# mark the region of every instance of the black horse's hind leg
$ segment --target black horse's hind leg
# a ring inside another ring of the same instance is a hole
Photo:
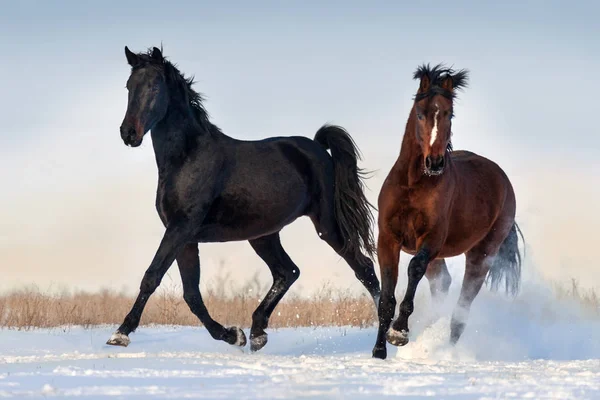
[[[453,313],[451,323],[451,335],[450,340],[452,344],[456,344],[463,332],[465,328],[471,305],[481,288],[491,265],[491,258],[485,253],[480,253],[476,251],[472,251],[466,254],[466,265],[464,278],[458,303]]]
[[[186,244],[177,257],[177,261],[182,281],[184,293],[183,296],[190,309],[199,319],[214,339],[221,340],[233,345],[245,346],[246,342],[246,338],[243,331],[237,327],[225,328],[220,324],[212,319],[204,303],[199,289],[200,273],[200,267],[198,249],[198,243]]]
[[[319,234],[321,239],[327,243],[347,262],[354,272],[357,278],[367,290],[373,299],[376,309],[379,305],[380,293],[381,293],[380,284],[375,272],[372,260],[363,254],[355,255],[349,252],[343,252],[343,241],[333,220],[326,222],[323,220],[318,220],[312,218],[314,224]]]
[[[250,337],[251,347],[251,351],[257,351],[264,347],[267,342],[267,335],[265,331],[268,325],[269,318],[277,305],[294,282],[298,279],[300,272],[298,268],[293,262],[283,248],[280,241],[279,232],[271,235],[248,241],[261,258],[267,264],[271,271],[273,279],[273,284],[264,298],[253,314],[252,319],[253,320]]]
[[[190,232],[187,228],[189,224],[179,223],[167,228],[159,247],[149,267],[145,273],[140,286],[140,292],[130,312],[125,318],[123,323],[107,342],[107,344],[112,345],[127,346],[130,341],[128,335],[137,328],[145,306],[149,298],[159,285],[164,275],[171,266],[177,255],[190,236]]]
[[[452,280],[448,270],[444,259],[437,259],[429,263],[425,275],[429,281],[430,291],[433,299],[437,301],[443,299],[448,292]]]

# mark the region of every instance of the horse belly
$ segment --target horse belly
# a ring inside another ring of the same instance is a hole
[[[215,199],[205,219],[198,241],[211,242],[216,242],[248,240],[268,235],[279,231],[299,217],[303,215],[308,205],[308,196],[306,190],[300,187],[286,192],[255,195],[251,192],[239,192],[235,194],[223,193]]]
[[[493,169],[485,176],[476,176],[468,181],[463,181],[450,216],[448,234],[442,253],[443,258],[462,254],[467,252],[486,238],[494,227],[497,220],[511,213],[509,205],[514,203],[507,198],[508,191],[512,190],[502,174],[497,173],[497,170]]]
[[[483,239],[487,233],[487,231],[483,231],[485,232],[478,235],[456,236],[448,236],[437,257],[438,259],[458,256],[467,252],[477,243]],[[418,250],[416,247],[416,237],[411,237],[409,238],[405,238],[403,244],[402,251],[410,255],[415,255]]]

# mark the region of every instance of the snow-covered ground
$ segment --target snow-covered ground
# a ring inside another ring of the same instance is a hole
[[[27,332],[0,330],[0,397],[35,398],[82,396],[88,398],[227,398],[246,399],[310,397],[344,399],[389,396],[411,398],[431,397],[436,398],[600,398],[600,322],[586,317],[576,306],[557,302],[547,292],[529,288],[515,301],[485,292],[477,301],[463,337],[455,349],[447,345],[449,330],[449,306],[435,311],[422,301],[412,321],[411,343],[397,350],[388,344],[389,358],[384,361],[371,359],[370,354],[376,332],[375,326],[364,329],[324,327],[270,330],[269,343],[260,353],[255,354],[213,340],[202,327],[142,327],[131,336],[132,342],[128,348],[109,347],[104,344],[115,327],[38,330]]]

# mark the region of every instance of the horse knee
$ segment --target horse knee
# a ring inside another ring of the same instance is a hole
[[[366,258],[363,260],[358,260],[357,263],[358,267],[354,268],[355,276],[360,280],[366,279],[370,280],[374,277],[376,278],[375,270],[372,261]]]
[[[188,306],[192,307],[197,304],[201,303],[201,298],[199,294],[197,293],[185,291],[184,292],[183,296],[184,300]]]
[[[298,267],[294,266],[291,270],[286,270],[283,276],[283,279],[289,287],[290,286],[298,279],[300,275],[300,271]]]
[[[161,277],[156,273],[152,272],[150,273],[146,272],[144,276],[140,285],[140,292],[150,295],[157,289],[161,282]]]
[[[328,229],[319,229],[319,237],[328,244],[337,252],[341,251],[343,247],[343,241],[340,236],[336,229]]]
[[[426,271],[427,265],[428,264],[421,259],[416,256],[415,255],[409,264],[408,269],[408,275],[409,279],[413,279],[420,280],[424,275]]]
[[[441,288],[444,292],[448,292],[450,286],[452,281],[451,275],[445,270],[444,270],[441,275],[439,279],[439,283],[441,287]]]
[[[380,319],[388,320],[392,319],[394,315],[397,302],[394,294],[383,293],[379,301],[378,312]]]

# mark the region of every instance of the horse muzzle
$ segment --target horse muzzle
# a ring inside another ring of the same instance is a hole
[[[135,127],[126,125],[122,125],[120,128],[121,137],[125,145],[133,147],[137,147],[141,145],[143,136],[139,136]]]
[[[430,176],[437,176],[442,174],[444,170],[445,164],[445,158],[442,154],[442,156],[436,156],[438,157],[427,156],[425,159],[425,173]]]

